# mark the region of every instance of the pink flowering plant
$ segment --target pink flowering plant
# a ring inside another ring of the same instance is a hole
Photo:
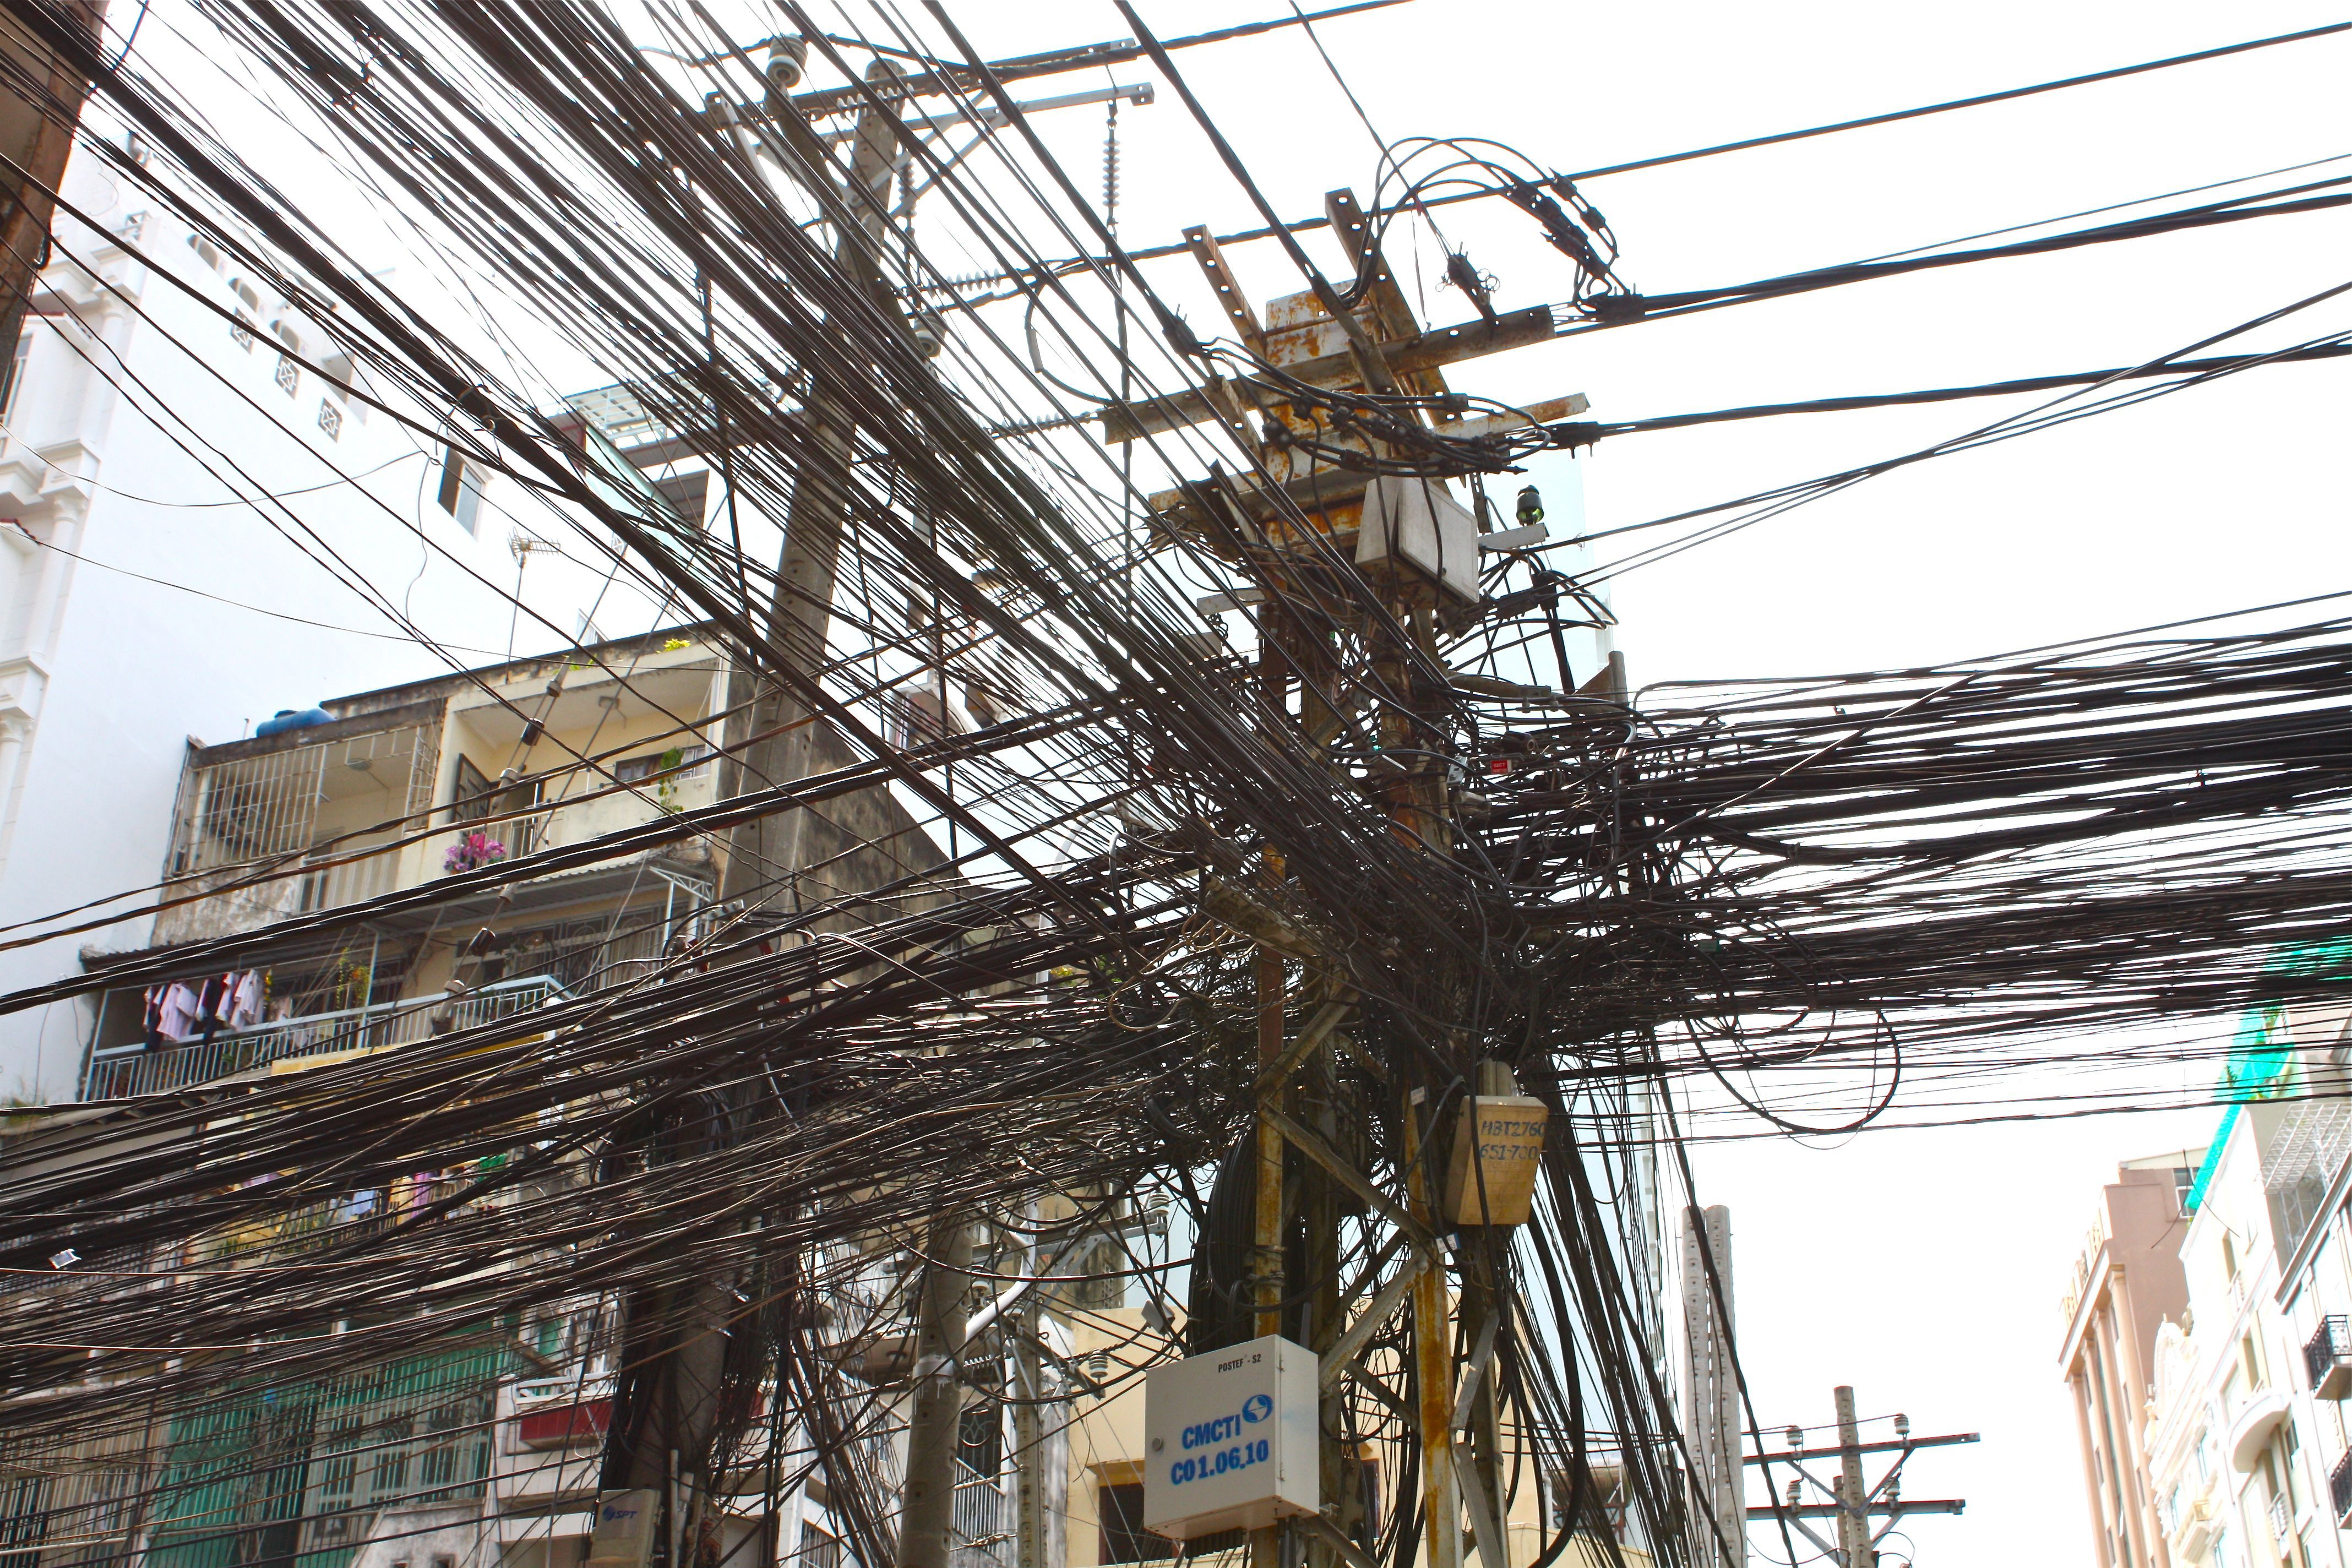
[[[501,840],[491,838],[482,831],[473,831],[465,835],[449,846],[445,854],[445,870],[450,874],[467,871],[503,859],[509,851]]]

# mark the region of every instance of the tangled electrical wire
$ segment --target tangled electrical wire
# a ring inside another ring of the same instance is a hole
[[[2352,620],[2179,629],[1936,669],[1651,696],[1593,689],[1565,640],[1607,618],[1582,584],[1512,552],[1463,615],[1405,626],[1328,545],[1281,552],[1222,512],[1218,552],[1163,530],[1138,547],[1129,475],[1068,416],[1198,393],[1159,300],[948,13],[877,7],[845,35],[784,5],[825,96],[795,101],[694,6],[649,6],[671,73],[593,5],[222,0],[216,41],[269,74],[275,108],[401,200],[433,244],[727,465],[727,531],[630,497],[533,395],[352,260],[167,85],[108,62],[31,0],[16,9],[157,152],[141,160],[93,142],[114,174],[328,322],[379,413],[452,445],[599,540],[611,566],[686,611],[743,675],[719,714],[665,717],[740,777],[717,803],[0,997],[12,1011],[335,942],[365,922],[494,911],[499,889],[693,843],[727,850],[737,885],[694,939],[541,1007],[369,1056],[30,1118],[0,1174],[7,1462],[107,1483],[47,1512],[102,1547],[134,1507],[162,1540],[258,1549],[325,1477],[414,1446],[425,1418],[451,1454],[505,1419],[479,1395],[497,1378],[571,1379],[554,1409],[607,1413],[602,1481],[653,1427],[665,1368],[717,1333],[698,1467],[770,1500],[818,1475],[861,1563],[889,1558],[914,1279],[966,1273],[997,1294],[967,1361],[1001,1409],[1067,1408],[1186,1346],[1118,1320],[1087,1287],[1132,1278],[1158,1303],[1185,1266],[1202,1335],[1242,1304],[1231,1169],[1256,1104],[1267,990],[1294,1033],[1347,999],[1291,1110],[1392,1184],[1415,1172],[1413,1084],[1442,1118],[1496,1063],[1553,1115],[1532,1223],[1464,1242],[1456,1276],[1494,1314],[1494,1420],[1479,1462],[1545,1495],[1542,1563],[1634,1523],[1656,1562],[1689,1561],[1696,1531],[1661,1355],[1664,1237],[1685,1126],[1859,1127],[1927,1089],[1958,1112],[1993,1074],[2084,1056],[2087,1035],[2341,994],[2337,965],[2274,963],[2282,944],[2326,952],[2352,913],[2344,845]],[[1234,359],[1318,464],[1363,473],[1492,474],[1553,435],[1528,423],[1454,437],[1426,417],[1515,410],[1424,392],[1343,394],[1254,354]],[[1398,143],[1377,208],[1481,183],[1529,213],[1578,268],[1575,311],[1606,324],[1626,298],[1607,223],[1569,184],[1486,142]],[[1401,1455],[1348,1526],[1380,1562],[1410,1568],[1421,1532],[1403,1321],[1364,1329],[1339,1400],[1346,1439]],[[1420,1264],[1393,1214],[1329,1196],[1329,1225],[1299,1226],[1286,1324],[1326,1342]],[[1195,590],[1239,561],[1298,704],[1200,622]],[[0,932],[22,946],[303,873],[256,863],[235,887],[160,887]],[[886,132],[942,213],[878,239],[856,150]],[[557,742],[517,781],[574,800],[644,792],[614,752]],[[821,506],[844,520],[824,620],[766,546]],[[969,298],[917,324],[903,305],[989,271],[1024,279],[1017,326]],[[1118,1343],[1099,1376],[1016,1309],[1045,1295]],[[914,83],[989,132],[954,160],[910,131]],[[1460,809],[1444,823],[1402,821],[1382,804],[1398,773],[1446,781]],[[956,683],[973,723],[910,740],[885,721]],[[1188,425],[1148,433],[1153,458],[1181,474],[1231,458]],[[436,834],[429,806],[354,834],[369,850]],[[907,816],[877,860],[852,807],[886,799]],[[785,741],[822,731],[844,755],[781,767]],[[1045,247],[1108,258],[1081,276],[1046,262]],[[914,72],[862,69],[846,37]],[[1380,743],[1398,714],[1422,743]]]

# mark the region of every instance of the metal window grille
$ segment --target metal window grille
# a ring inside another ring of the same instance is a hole
[[[309,746],[194,769],[183,794],[183,816],[176,831],[171,874],[185,875],[305,851],[310,847],[318,805],[321,798],[328,746]]]
[[[191,768],[183,778],[169,876],[191,875],[308,851],[314,844],[331,753],[342,759],[363,745],[378,758],[404,763],[408,771],[401,809],[414,816],[430,807],[438,760],[438,735],[429,728],[410,728]],[[345,844],[330,852],[348,855],[354,847]]]
[[[2315,1333],[2304,1348],[2307,1377],[2313,1389],[2318,1389],[2339,1360],[2352,1356],[2352,1326],[2346,1314],[2331,1314],[2321,1317]]]
[[[1011,1538],[1004,1527],[1005,1496],[998,1475],[979,1473],[959,1458],[955,1462],[950,1559],[950,1568],[1002,1568],[1011,1554],[1007,1549]]]
[[[329,400],[321,398],[318,418],[318,427],[331,440],[339,438],[343,418],[342,412]]]
[[[252,320],[242,310],[236,312],[236,321],[231,330],[232,340],[237,347],[247,352],[252,350],[255,341]]]
[[[0,1563],[31,1568],[37,1563],[63,1568],[127,1560],[134,1499],[141,1489],[147,1436],[135,1427],[78,1439],[44,1436],[30,1443],[0,1442]],[[75,1542],[39,1550],[50,1542]]]
[[[291,358],[282,353],[278,357],[275,374],[275,380],[281,389],[290,396],[296,394],[299,382],[299,368]]]
[[[844,1568],[844,1554],[839,1538],[814,1526],[803,1526],[801,1549],[798,1554],[800,1568]]]

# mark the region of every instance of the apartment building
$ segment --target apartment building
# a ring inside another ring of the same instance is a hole
[[[2204,1152],[2197,1150],[2127,1161],[2118,1170],[2116,1182],[2105,1187],[2064,1301],[2067,1331],[2059,1359],[2075,1405],[2100,1568],[2170,1568],[2171,1562],[2150,1486],[2146,1437],[2146,1392],[2153,1384],[2153,1358],[2160,1329],[2187,1318],[2188,1289],[2179,1254],[2187,1220],[2181,1207]]]
[[[278,710],[308,711],[328,692],[384,687],[534,651],[656,626],[660,607],[546,504],[470,463],[431,434],[446,411],[371,404],[383,397],[341,346],[337,321],[310,316],[235,255],[142,195],[114,165],[83,149],[69,164],[51,257],[40,274],[0,422],[0,921],[16,922],[155,883],[172,850],[173,805],[189,752],[247,740]],[[76,1093],[97,1020],[93,1007],[70,1001],[0,1018],[0,1103],[54,1103]],[[78,971],[83,934],[0,953],[0,989],[21,989]],[[92,118],[88,128],[134,163],[145,154],[136,137]],[[107,947],[145,946],[146,918],[102,933]]]
[[[2352,1394],[2352,1374],[2334,1374],[2335,1312],[2347,1301],[2341,1183],[2352,1143],[2346,1097],[2344,1010],[2264,1008],[2249,1015],[2239,1030],[2223,1083],[2228,1110],[2188,1190],[2179,1257],[2188,1293],[2184,1308],[2157,1325],[2146,1386],[2118,1390],[2118,1402],[2144,1398],[2143,1454],[2163,1552],[2177,1568],[2342,1568],[2347,1560],[2338,1494],[2352,1501],[2339,1399]]]

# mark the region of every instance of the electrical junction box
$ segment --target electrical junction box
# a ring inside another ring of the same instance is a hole
[[[1466,1096],[1457,1114],[1445,1190],[1445,1212],[1457,1226],[1519,1226],[1529,1221],[1549,1112],[1544,1101],[1528,1096]]]
[[[1234,1528],[1259,1529],[1286,1517],[1313,1514],[1319,1510],[1318,1365],[1314,1352],[1278,1335],[1267,1336],[1147,1372],[1143,1525],[1150,1531],[1181,1541]]]
[[[659,1508],[659,1493],[651,1489],[610,1490],[600,1494],[587,1561],[590,1568],[645,1568],[650,1555]]]
[[[1368,489],[1364,500],[1356,554],[1358,566],[1384,564],[1411,570],[1429,579],[1461,603],[1475,605],[1480,599],[1477,527],[1474,514],[1454,499],[1443,481],[1397,475],[1379,476]]]

